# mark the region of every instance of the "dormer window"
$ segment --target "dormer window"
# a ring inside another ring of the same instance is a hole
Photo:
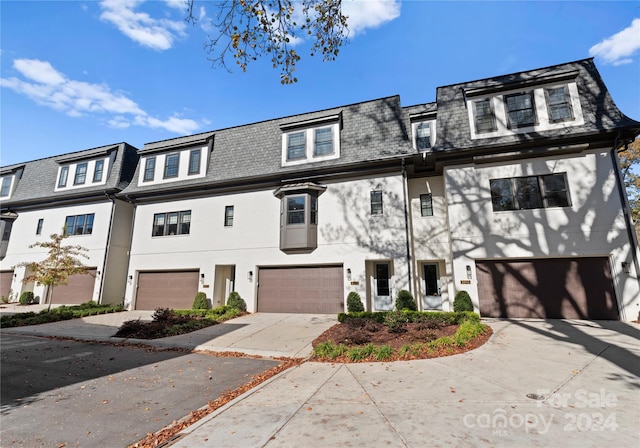
[[[101,182],[103,174],[104,166],[104,160],[97,160],[95,164],[93,180],[94,184],[96,182]]]
[[[67,182],[68,178],[69,168],[68,166],[64,166],[60,168],[60,173],[58,181],[58,186],[59,188],[66,187]]]
[[[156,158],[154,157],[148,157],[145,161],[145,165],[144,172],[143,181],[147,182],[148,181],[153,181],[154,177],[155,170],[155,166]]]
[[[547,102],[547,108],[550,122],[558,122],[573,119],[573,115],[570,97],[567,86],[562,86],[560,87],[545,89],[545,94]]]
[[[0,197],[4,197],[9,196],[11,187],[12,179],[12,177],[3,177],[2,179],[2,183],[0,189]]]
[[[431,122],[422,122],[417,125],[416,131],[416,146],[419,151],[424,151],[431,148],[432,145],[431,140]]]
[[[201,150],[199,149],[195,149],[190,151],[189,162],[188,175],[197,174],[200,172]]]
[[[87,167],[87,163],[85,162],[86,163],[81,163],[77,164],[76,169],[74,180],[74,185],[81,185],[85,183],[86,179]]]
[[[166,156],[164,174],[164,178],[170,178],[178,176],[179,160],[179,153],[174,153]]]
[[[282,166],[298,165],[304,163],[309,163],[340,158],[340,114],[337,115],[283,125],[280,126],[283,131],[282,148]]]
[[[536,125],[535,104],[532,93],[533,92],[524,92],[510,95],[506,95],[504,99],[508,118],[509,127],[514,128],[530,126]]]
[[[491,132],[496,130],[495,116],[493,110],[490,98],[473,102],[476,133],[482,133]]]

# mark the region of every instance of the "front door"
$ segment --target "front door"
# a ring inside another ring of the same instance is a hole
[[[422,292],[423,298],[422,308],[425,310],[442,310],[442,301],[440,293],[440,284],[438,274],[438,268],[436,263],[431,263],[427,264],[423,264]]]
[[[390,281],[390,267],[389,263],[376,263],[374,266],[374,308],[376,311],[391,310],[393,309],[393,304]]]

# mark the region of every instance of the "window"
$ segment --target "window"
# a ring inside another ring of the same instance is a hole
[[[559,207],[565,207],[570,206],[570,199],[566,181],[566,175],[562,173],[549,175],[499,179],[490,180],[493,211],[497,211]]]
[[[536,124],[535,105],[531,91],[505,96],[505,101],[508,118],[509,127],[514,128],[528,126],[532,126]]]
[[[5,224],[1,227],[3,228],[2,237],[2,241],[9,241],[12,228],[12,227],[14,220],[3,220],[1,221]]]
[[[476,131],[478,133],[483,133],[495,131],[496,127],[495,118],[491,103],[491,98],[474,102],[474,112]]]
[[[224,226],[227,227],[231,227],[233,226],[234,214],[234,206],[227,206],[225,207],[225,211]]]
[[[370,195],[371,207],[371,215],[379,215],[383,214],[383,208],[382,191],[376,190],[378,191],[371,191]]]
[[[315,143],[314,154],[315,156],[332,154],[334,152],[333,147],[332,128],[327,128],[315,129]]]
[[[188,174],[197,174],[200,172],[201,150],[199,149],[195,149],[190,152]]]
[[[144,174],[143,181],[153,181],[154,177],[155,169],[155,164],[156,160],[155,157],[150,157],[146,159],[145,164]]]
[[[417,125],[416,132],[416,146],[419,151],[424,151],[431,148],[431,124],[427,122],[423,122]]]
[[[305,196],[295,196],[293,197],[287,197],[287,225],[298,224],[305,224]]]
[[[94,174],[93,178],[93,182],[101,182],[103,174],[104,164],[104,160],[97,160],[95,164]]]
[[[179,156],[180,155],[177,153],[166,155],[164,174],[164,178],[170,178],[178,176],[179,160]]]
[[[0,190],[0,196],[4,197],[9,195],[12,179],[11,177],[4,177],[3,179],[2,177],[2,182]]]
[[[76,167],[76,169],[74,181],[74,185],[81,185],[85,183],[86,179],[87,167],[87,163],[79,163]]]
[[[297,132],[288,135],[287,160],[292,160],[303,159],[306,157],[305,146],[305,132]]]
[[[170,236],[190,233],[191,211],[182,211],[180,212],[173,212],[154,214],[153,226],[152,231],[152,236]]]
[[[313,224],[317,225],[318,207],[318,201],[316,196],[310,196],[310,224]]]
[[[420,197],[421,216],[424,217],[429,216],[433,216],[432,195],[432,194],[428,193],[430,194],[421,194]]]
[[[87,214],[85,215],[67,216],[65,222],[65,235],[77,235],[90,234],[92,233],[94,218],[94,214]]]
[[[66,187],[68,177],[69,167],[67,166],[62,166],[60,172],[60,176],[58,182],[58,186],[59,188]]]
[[[547,102],[547,106],[550,122],[559,122],[573,119],[573,113],[570,100],[570,97],[566,86],[561,86],[563,87],[545,89],[545,94]]]
[[[36,235],[41,235],[42,231],[44,219],[40,218],[37,224]]]

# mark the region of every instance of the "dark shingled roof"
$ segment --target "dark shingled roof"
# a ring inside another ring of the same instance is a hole
[[[80,199],[84,197],[102,196],[105,192],[116,193],[127,186],[137,165],[138,158],[137,149],[126,143],[118,143],[53,157],[45,158],[0,168],[2,174],[16,168],[23,167],[23,171],[16,188],[9,199],[2,201],[2,210],[25,205],[50,204],[54,205],[56,201],[62,201],[72,199]],[[76,188],[65,191],[55,191],[58,169],[61,163],[65,163],[96,158],[102,154],[110,154],[114,150],[116,154],[114,162],[107,173],[108,177],[105,184],[95,186],[90,184],[82,188]]]
[[[379,99],[320,111],[292,116],[185,137],[146,144],[141,153],[173,150],[177,147],[187,147],[193,144],[204,145],[206,138],[213,138],[213,146],[206,177],[197,179],[191,179],[159,185],[138,185],[139,167],[132,181],[122,194],[134,196],[139,193],[154,191],[167,191],[200,185],[214,185],[248,178],[285,177],[330,167],[337,170],[360,163],[413,153],[408,130],[404,121],[405,115],[398,96]],[[341,121],[340,144],[341,157],[337,159],[286,167],[281,166],[282,141],[283,129],[301,122],[318,120],[339,115]]]
[[[437,88],[437,139],[433,151],[448,151],[468,149],[476,147],[499,146],[518,144],[532,140],[561,139],[565,137],[598,133],[620,129],[633,129],[640,130],[640,123],[625,116],[614,103],[591,58],[528,71],[474,81],[445,86]],[[471,140],[470,125],[465,104],[465,97],[471,95],[476,91],[484,89],[498,91],[512,88],[527,87],[542,83],[547,79],[560,79],[564,77],[575,78],[580,96],[582,110],[585,122],[582,126],[529,133],[518,133],[513,135]]]

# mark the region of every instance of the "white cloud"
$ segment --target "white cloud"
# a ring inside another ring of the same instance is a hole
[[[604,63],[611,64],[615,66],[620,65],[627,64],[632,62],[631,56],[640,49],[640,19],[636,18],[632,22],[630,26],[598,43],[589,49],[589,55],[602,58]]]
[[[99,3],[103,11],[99,18],[115,25],[122,33],[139,44],[157,50],[166,50],[172,47],[176,38],[185,36],[186,23],[182,20],[157,19],[150,17],[147,13],[135,11],[145,0],[104,0]],[[177,7],[178,1],[168,1],[165,3],[174,8]]]
[[[106,121],[109,126],[117,128],[125,128],[133,124],[150,128],[160,128],[178,134],[188,134],[197,131],[202,126],[195,120],[181,118],[175,115],[165,120],[149,116],[137,103],[121,93],[113,92],[107,85],[71,80],[53,68],[49,62],[32,59],[19,59],[13,61],[13,67],[24,79],[15,77],[7,78],[0,78],[0,86],[8,88],[29,98],[37,103],[65,113],[70,116],[75,117],[91,114],[105,114],[111,117]]]
[[[349,32],[350,36],[354,36],[368,28],[376,28],[387,22],[395,19],[400,16],[400,7],[401,5],[399,0],[348,0],[342,2],[342,10],[344,15],[348,16]]]

